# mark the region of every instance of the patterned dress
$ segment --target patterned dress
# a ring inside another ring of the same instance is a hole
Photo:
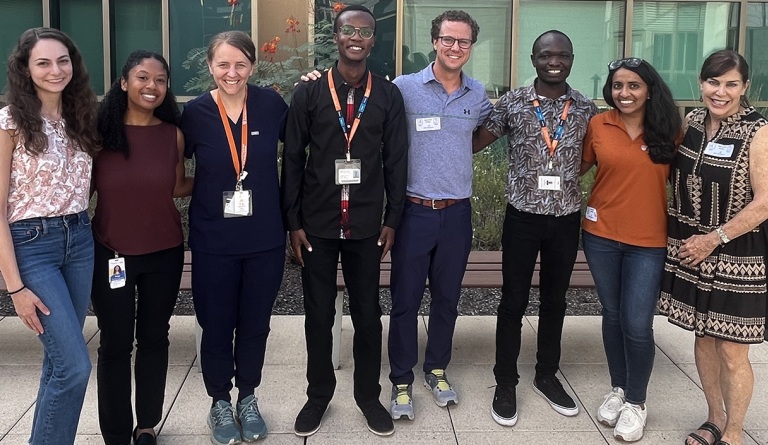
[[[660,312],[668,317],[669,321],[686,329],[694,331],[697,336],[710,336],[740,343],[761,343],[766,337],[766,248],[765,225],[761,226],[718,247],[697,267],[689,267],[679,261],[678,253],[684,239],[696,234],[708,233],[731,219],[753,199],[749,170],[749,148],[755,133],[768,122],[751,106],[724,120],[712,141],[719,150],[709,150],[705,135],[706,109],[695,110],[691,115],[688,129],[672,166],[672,199],[669,206],[667,256],[660,300]]]

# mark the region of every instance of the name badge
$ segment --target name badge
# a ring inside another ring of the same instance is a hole
[[[713,142],[709,142],[706,147],[704,153],[706,155],[717,157],[725,158],[729,157],[733,154],[734,146],[733,144],[726,145]]]
[[[435,131],[441,129],[441,117],[429,117],[425,118],[416,118],[416,130],[420,132],[423,131]]]
[[[598,221],[597,210],[592,207],[588,206],[587,205],[586,210],[585,218],[590,221],[596,222]]]
[[[252,214],[252,209],[251,190],[237,190],[235,191],[227,191],[223,192],[223,214],[224,218],[251,216]]]
[[[361,159],[352,159],[348,161],[345,159],[337,159],[335,162],[335,181],[336,185],[361,184]]]
[[[126,278],[125,259],[122,257],[116,257],[108,260],[108,280],[111,289],[121,288],[126,285]]]
[[[539,175],[538,178],[538,189],[544,190],[561,191],[561,186],[562,180],[561,176],[549,175]]]

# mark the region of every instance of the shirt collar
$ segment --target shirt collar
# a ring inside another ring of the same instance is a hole
[[[535,90],[535,86],[538,79],[536,79],[533,84],[527,87],[526,95],[529,101],[531,102],[539,97]],[[573,90],[570,85],[566,83],[566,91],[564,95],[559,98],[553,100],[570,99],[575,101],[573,95]]]
[[[344,85],[351,86],[347,85],[345,80],[341,74],[338,68],[338,60],[334,65],[332,72],[333,77],[337,90],[341,88]],[[370,75],[370,71],[366,66],[366,70],[361,78],[359,86],[364,85],[367,80],[367,76]]]
[[[433,68],[435,62],[431,62],[428,66],[421,71],[422,79],[422,83],[426,84],[433,81],[440,83],[436,78],[434,74]],[[461,84],[460,88],[462,91],[468,89],[472,89],[471,85],[467,81],[467,77],[462,70],[461,77]]]

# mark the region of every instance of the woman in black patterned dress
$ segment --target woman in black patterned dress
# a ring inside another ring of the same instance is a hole
[[[695,110],[686,117],[684,138],[672,167],[672,199],[669,207],[668,248],[659,309],[674,324],[695,332],[695,358],[708,406],[708,420],[685,439],[687,445],[742,444],[742,427],[752,394],[754,377],[748,355],[750,344],[764,341],[766,334],[766,238],[761,225],[768,217],[768,121],[750,106],[744,96],[749,84],[748,66],[743,57],[734,51],[724,50],[713,53],[705,60],[699,78],[704,108]]]

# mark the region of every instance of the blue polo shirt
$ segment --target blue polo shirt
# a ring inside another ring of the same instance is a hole
[[[405,105],[409,143],[407,195],[425,199],[461,199],[470,197],[472,193],[472,132],[484,122],[493,108],[482,84],[463,73],[461,86],[449,96],[434,75],[432,63],[420,72],[397,77],[394,81],[402,93]],[[439,118],[439,129],[426,130],[431,122],[434,129],[435,118]]]

